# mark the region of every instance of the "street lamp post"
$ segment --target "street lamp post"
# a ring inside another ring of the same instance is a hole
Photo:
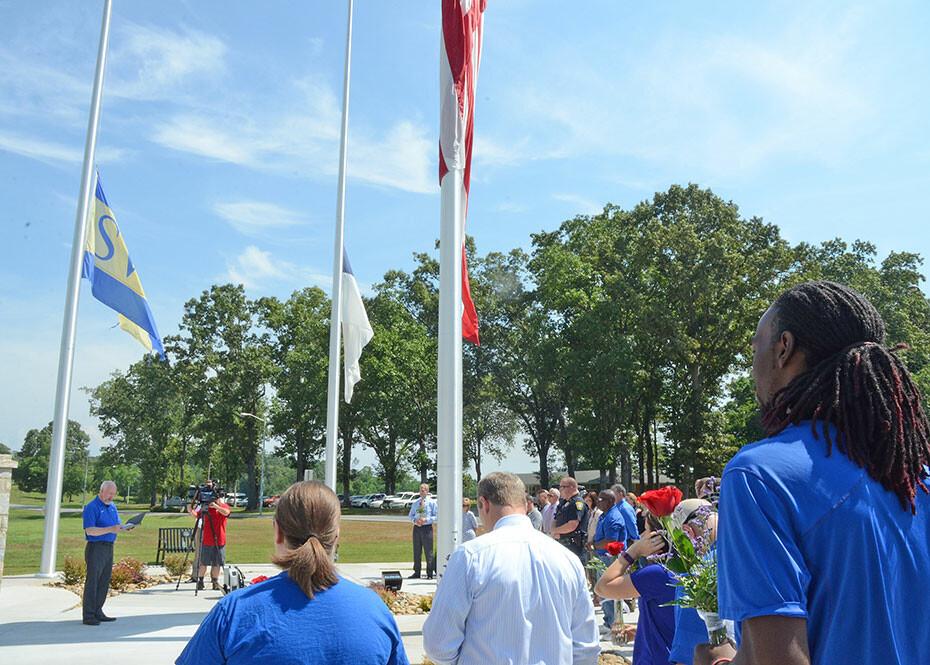
[[[251,413],[241,411],[240,416],[251,417],[262,422],[263,424],[262,440],[261,445],[261,466],[260,481],[259,504],[259,515],[262,516],[263,512],[264,477],[265,473],[265,438],[267,421],[265,419]]]

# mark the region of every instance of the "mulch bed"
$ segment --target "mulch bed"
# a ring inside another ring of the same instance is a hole
[[[111,587],[108,591],[108,598],[121,594],[140,590],[157,585],[176,582],[177,578],[162,574],[164,575],[144,575],[144,580],[138,583],[128,584],[125,588],[117,590]],[[62,581],[52,581],[43,585],[48,587],[65,589],[74,593],[80,598],[83,593],[83,583],[79,584],[66,584]]]

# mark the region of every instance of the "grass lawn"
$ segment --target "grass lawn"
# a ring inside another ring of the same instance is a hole
[[[412,560],[412,525],[408,522],[373,522],[343,521],[340,528],[339,560],[347,564],[371,561],[388,562]],[[39,568],[45,518],[39,511],[11,508],[3,573],[11,575],[37,572]],[[269,561],[273,548],[272,520],[267,518],[230,519],[227,526],[227,562],[232,563],[259,563]],[[154,564],[157,547],[158,528],[191,526],[193,520],[186,514],[149,513],[139,528],[118,537],[114,556],[116,560],[128,556]],[[80,512],[61,514],[56,568],[61,571],[66,554],[82,558],[85,543]],[[125,520],[141,508],[117,504]],[[26,503],[19,495],[10,503]]]

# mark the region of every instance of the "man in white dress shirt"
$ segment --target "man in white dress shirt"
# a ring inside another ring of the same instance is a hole
[[[549,533],[555,522],[555,518],[558,506],[557,506],[560,496],[559,490],[555,489],[551,489],[547,491],[547,499],[548,503],[541,509],[543,520],[541,532]]]
[[[517,663],[529,665],[595,665],[600,651],[597,626],[584,572],[578,557],[555,541],[532,527],[525,513],[525,487],[518,477],[510,473],[496,472],[485,476],[478,484],[478,512],[487,532],[482,537],[465,543],[453,552],[437,588],[429,615],[423,627],[424,648],[429,658],[438,665],[485,665],[500,663]]]

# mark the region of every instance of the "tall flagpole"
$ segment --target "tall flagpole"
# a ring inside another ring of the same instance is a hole
[[[462,320],[463,168],[452,168],[443,178],[441,184],[440,283],[438,359],[437,482],[438,506],[437,571],[441,574],[448,558],[460,542],[462,519],[461,503],[462,499]]]
[[[334,491],[336,490],[336,455],[338,431],[338,418],[340,383],[340,340],[342,312],[342,285],[346,164],[349,93],[353,0],[348,1],[348,11],[344,87],[337,200],[337,212],[334,253],[333,284],[331,311],[331,319],[326,441],[325,484]],[[349,496],[349,488],[344,488],[345,496]]]
[[[82,170],[80,194],[74,232],[62,331],[48,477],[43,544],[39,577],[50,578],[55,574],[60,509],[73,362],[82,261],[90,208],[92,202],[96,143],[110,22],[112,0],[104,0],[102,23]]]

